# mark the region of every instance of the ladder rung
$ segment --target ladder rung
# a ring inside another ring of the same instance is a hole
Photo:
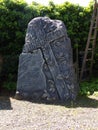
[[[88,51],[92,51],[92,48],[88,48]]]
[[[86,61],[92,61],[92,59],[86,59]]]
[[[81,51],[78,53],[83,54],[85,53],[85,51]]]
[[[93,37],[91,38],[89,39],[91,40],[95,40],[95,38]]]
[[[98,27],[93,27],[93,29],[97,29]]]
[[[95,20],[95,23],[97,23],[97,21]],[[97,18],[96,18],[97,19]]]
[[[84,69],[83,72],[90,71],[90,68],[86,69]],[[81,68],[79,72],[81,73]]]
[[[90,71],[90,68],[86,69],[84,69],[85,73],[87,71]]]

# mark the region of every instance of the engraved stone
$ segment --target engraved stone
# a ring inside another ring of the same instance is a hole
[[[63,22],[59,20],[51,20],[50,18],[46,17],[38,17],[33,19],[29,22],[26,35],[25,42],[23,49],[22,54],[20,54],[19,63],[18,76],[17,87],[18,95],[25,95],[22,93],[26,93],[28,97],[43,98],[43,97],[47,99],[57,99],[64,100],[64,101],[69,99],[73,100],[76,98],[78,91],[78,84],[76,78],[75,72],[73,66],[73,58],[72,53],[71,42],[67,34],[66,28]]]

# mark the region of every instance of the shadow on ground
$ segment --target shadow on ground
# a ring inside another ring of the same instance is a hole
[[[79,98],[75,101],[77,102],[73,102],[72,101],[71,106],[75,108],[76,107],[80,107],[93,108],[98,108],[98,98],[94,97],[96,98],[93,98],[85,96],[82,96],[78,97]],[[68,107],[70,107],[69,105]]]
[[[12,108],[10,98],[11,97],[13,96],[13,92],[10,93],[10,92],[4,90],[2,91],[1,89],[0,94],[0,110],[12,110]]]
[[[7,97],[1,97],[0,95],[0,110],[12,110],[10,99],[10,98],[6,96]]]
[[[64,106],[68,108],[76,108],[80,107],[84,108],[82,107],[87,108],[98,108],[98,94],[97,96],[93,96],[93,99],[91,95],[91,97],[83,96],[79,96],[76,101],[72,102],[74,101],[60,102],[62,101],[52,101],[38,100],[34,100],[36,99],[32,100],[31,99],[25,100],[20,100],[24,102],[25,101],[27,101],[31,103],[36,103],[40,104],[53,105],[60,106]],[[13,109],[11,105],[10,97],[14,98],[15,92],[7,92],[7,93],[3,91],[4,92],[0,92],[0,110],[11,110]]]
[[[97,97],[93,98],[92,98],[85,96],[79,96],[76,101],[69,101],[65,102],[57,101],[50,101],[36,100],[29,100],[30,102],[35,103],[43,104],[52,105],[57,105],[64,106],[70,108],[84,107],[89,108],[98,108],[98,97],[96,98]]]

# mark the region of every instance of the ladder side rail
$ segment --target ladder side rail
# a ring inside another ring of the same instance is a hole
[[[86,45],[85,52],[82,64],[82,66],[80,74],[80,82],[81,80],[83,75],[83,71],[85,67],[85,62],[87,55],[87,51],[89,47],[90,39],[92,34],[93,24],[94,26],[94,21],[96,10],[95,6],[94,5],[94,9],[91,21],[90,28],[88,36],[87,44]]]
[[[92,73],[93,63],[94,55],[96,42],[97,34],[98,29],[97,31],[98,27],[98,8],[97,10],[96,22],[95,27],[96,29],[94,31],[94,39],[92,45],[92,54],[91,59],[92,61],[90,65],[90,77]]]

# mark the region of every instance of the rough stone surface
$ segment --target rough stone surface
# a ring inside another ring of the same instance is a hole
[[[75,99],[77,95],[78,85],[76,78],[75,73],[73,66],[73,60],[71,44],[69,37],[68,39],[66,28],[63,22],[59,20],[51,20],[50,18],[44,17],[38,17],[36,18],[35,18],[29,22],[26,35],[25,42],[22,53],[20,56],[19,63],[18,77],[17,86],[18,95],[22,95],[24,97],[29,97],[34,98],[32,97],[39,98],[43,98],[48,100],[52,99],[53,100],[57,99],[66,100],[70,99],[74,100]]]
[[[45,88],[46,90],[46,79],[44,74],[42,70],[43,65],[44,61],[42,54],[40,49],[37,50],[32,53],[34,54],[27,53],[23,53],[20,55],[19,62],[18,78],[17,85],[17,91],[18,89],[21,93],[24,92],[28,97],[28,95],[32,96],[32,93],[38,91],[40,91],[40,94]]]

